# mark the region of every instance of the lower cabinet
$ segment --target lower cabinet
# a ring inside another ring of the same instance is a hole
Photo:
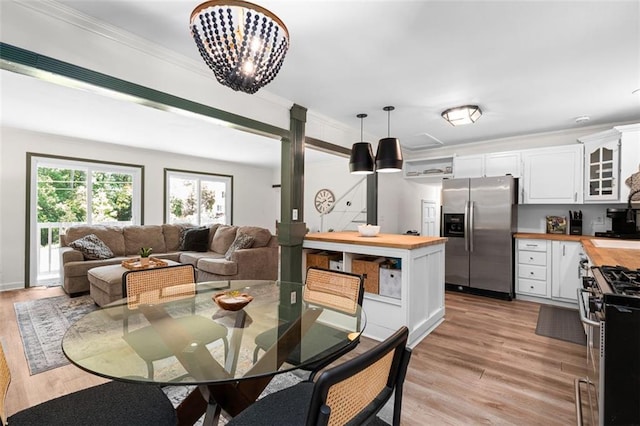
[[[581,279],[579,267],[583,251],[581,243],[573,241],[555,241],[540,239],[516,239],[516,295],[555,300],[574,304],[578,302],[576,292],[581,284]]]
[[[575,302],[577,303],[577,290],[581,285],[581,279],[580,262],[583,252],[582,246],[580,242],[560,241],[551,241],[552,251],[552,275],[551,279],[552,285],[552,298]]]

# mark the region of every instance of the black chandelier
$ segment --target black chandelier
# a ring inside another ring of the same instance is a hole
[[[190,26],[192,35],[203,59],[220,83],[234,90],[253,94],[274,79],[281,67],[289,46],[289,33],[283,22],[273,13],[262,7],[245,1],[223,0],[213,0],[202,3],[191,13]]]

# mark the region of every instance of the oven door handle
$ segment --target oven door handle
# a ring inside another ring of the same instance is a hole
[[[581,322],[587,325],[592,326],[600,326],[600,323],[587,318],[586,314],[586,310],[584,304],[584,300],[582,296],[583,293],[589,293],[587,289],[578,288],[577,293],[579,312]]]

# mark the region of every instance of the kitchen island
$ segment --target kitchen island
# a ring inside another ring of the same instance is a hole
[[[365,285],[369,291],[365,293],[363,305],[367,320],[367,324],[363,334],[377,340],[383,340],[404,324],[409,328],[408,346],[414,347],[444,320],[444,259],[446,238],[391,234],[380,234],[374,237],[363,237],[354,231],[311,233],[306,235],[302,246],[306,255],[325,256],[331,260],[329,267],[333,269],[362,273],[358,266],[364,264],[367,276]],[[308,263],[305,259],[305,270]]]

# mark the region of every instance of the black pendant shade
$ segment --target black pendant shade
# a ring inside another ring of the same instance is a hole
[[[390,137],[379,140],[376,156],[376,171],[380,173],[388,173],[397,172],[402,170],[403,160],[399,139]]]
[[[353,144],[350,157],[349,167],[352,174],[372,174],[374,170],[372,147],[370,143],[366,142],[358,142]]]

